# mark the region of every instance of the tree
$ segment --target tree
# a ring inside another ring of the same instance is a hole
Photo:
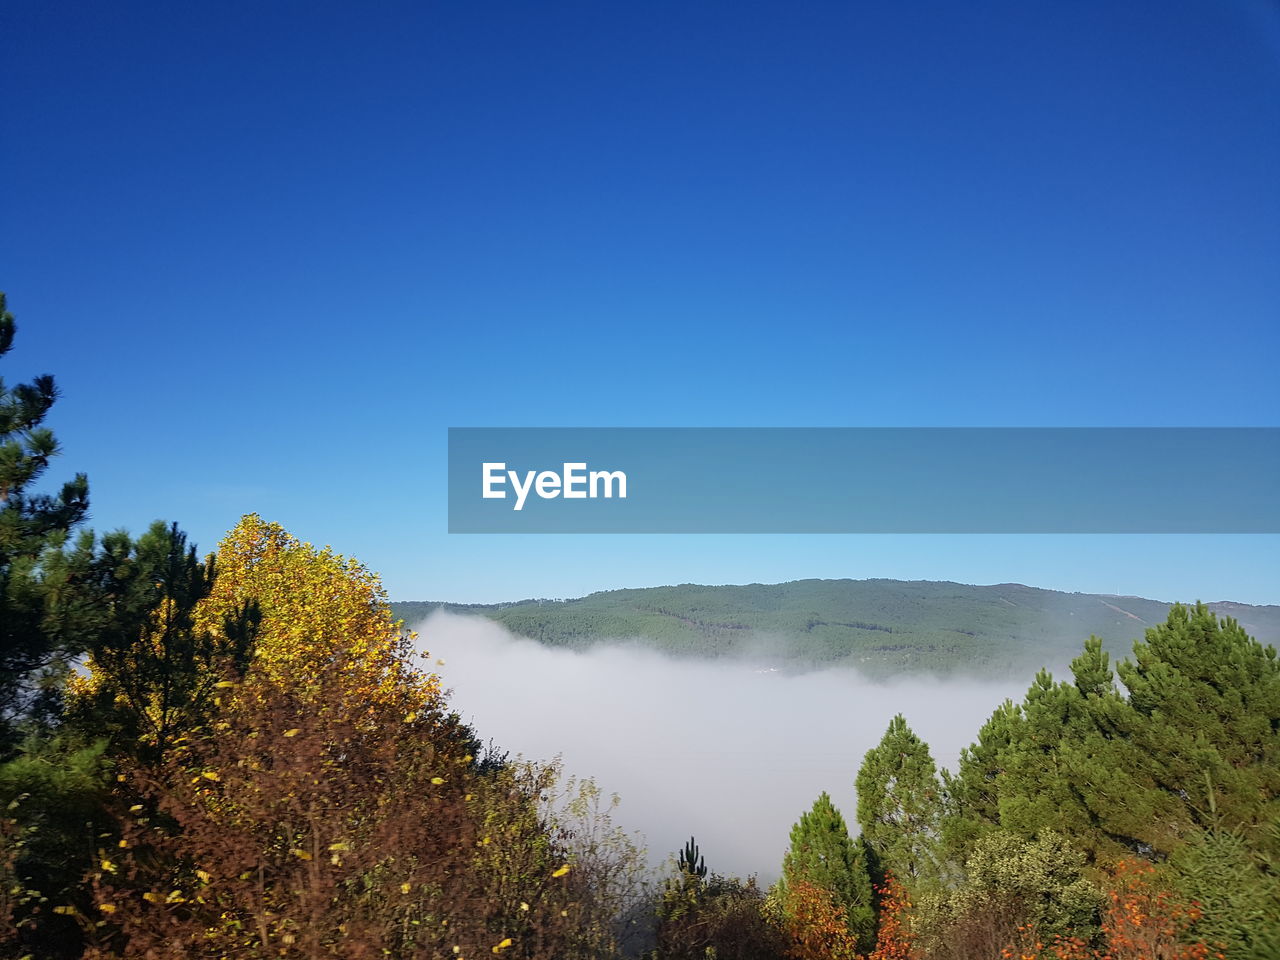
[[[92,619],[94,636],[86,666],[89,673],[72,678],[72,718],[88,731],[113,733],[116,752],[132,753],[145,763],[157,763],[173,743],[201,723],[208,714],[219,682],[246,671],[261,613],[254,601],[247,601],[215,631],[195,627],[195,609],[208,596],[215,580],[214,561],[200,562],[177,525],[156,524],[135,542],[122,532],[105,535],[99,547],[87,536],[69,561],[76,581],[99,601]]]
[[[779,926],[789,941],[787,955],[794,960],[857,960],[860,956],[858,939],[849,929],[847,913],[830,889],[811,882],[801,874],[774,891],[779,910]]]
[[[800,884],[816,888],[829,898],[844,928],[859,950],[867,952],[875,945],[875,917],[871,876],[861,841],[851,837],[844,818],[824,791],[816,800],[811,810],[803,814],[790,833],[790,846],[784,858],[778,892],[785,909],[793,901],[811,903],[814,896],[804,896]],[[794,920],[796,911],[790,910]]]
[[[630,835],[613,823],[613,812],[621,802],[617,794],[605,796],[594,780],[563,776],[559,760],[543,766],[547,779],[556,780],[555,786],[541,790],[545,821],[551,825],[550,831],[565,849],[574,867],[568,876],[569,891],[576,905],[577,948],[587,957],[599,960],[616,954],[634,957],[652,936],[653,893],[645,850],[638,835]],[[488,773],[482,764],[476,771]]]
[[[1198,906],[1185,902],[1164,884],[1151,864],[1141,861],[1120,861],[1112,872],[1102,919],[1102,934],[1106,947],[1101,956],[1107,960],[1208,960],[1211,952],[1206,944],[1191,939],[1191,930],[1203,914]]]
[[[965,877],[959,885],[939,896],[932,894],[921,900],[921,932],[931,957],[954,958],[985,954],[992,957],[1024,926],[1029,926],[1044,940],[1059,936],[1080,936],[1087,939],[1097,932],[1097,916],[1103,892],[1085,878],[1086,858],[1064,838],[1049,831],[1030,841],[1000,829],[979,838],[965,864]]]
[[[17,723],[39,702],[42,674],[79,651],[69,645],[71,631],[51,630],[54,585],[47,583],[42,565],[51,552],[60,551],[70,531],[85,519],[88,507],[88,482],[84,474],[78,474],[55,495],[30,493],[59,449],[51,429],[41,426],[58,395],[52,375],[43,375],[8,389],[0,380],[0,760],[10,753],[18,736]],[[6,309],[5,295],[0,292],[0,358],[11,350],[16,328],[13,315]]]
[[[238,628],[228,615],[254,604],[262,611],[247,670],[216,673],[207,709],[153,762],[122,760],[122,780],[114,786],[122,843],[99,849],[92,878],[95,895],[88,910],[75,907],[98,956],[127,955],[357,957],[436,955],[579,958],[606,954],[611,946],[598,901],[585,896],[575,881],[569,818],[557,820],[547,808],[557,771],[526,764],[485,765],[477,760],[475,734],[450,710],[436,678],[413,667],[409,642],[387,611],[377,579],[359,564],[298,542],[279,527],[249,516],[228,538],[215,559],[219,574],[210,585],[182,541],[161,552],[181,572],[183,631],[229,642]],[[144,632],[121,644],[120,663],[144,662],[159,652],[154,633]],[[93,682],[123,683],[105,661],[94,661]],[[127,699],[155,720],[151,689]],[[588,825],[575,824],[589,850]]]
[[[1134,658],[1119,664],[1118,672],[1129,693],[1129,702],[1141,721],[1134,726],[1134,743],[1156,785],[1180,801],[1179,828],[1182,836],[1220,825],[1241,830],[1252,845],[1265,842],[1269,825],[1280,817],[1280,669],[1275,648],[1253,640],[1233,618],[1220,619],[1200,603],[1193,608],[1174,605],[1166,622],[1146,631],[1145,642],[1134,645]]]
[[[408,691],[429,702],[440,695],[439,678],[414,668],[408,639],[391,613],[388,600],[376,574],[357,561],[298,540],[280,526],[249,513],[217,546],[217,577],[208,595],[194,610],[194,626],[216,636],[252,602],[262,614],[256,632],[252,670],[264,683],[306,690],[338,655],[347,659],[350,673],[347,679],[356,698],[369,703],[384,698],[399,700]]]
[[[856,779],[857,812],[863,838],[872,856],[873,877],[880,883],[889,870],[908,886],[934,874],[937,861],[936,847],[942,812],[942,791],[935,764],[928,747],[908,726],[903,715],[893,717],[879,745],[867,752]]]
[[[1005,771],[1005,753],[1019,735],[1022,718],[1021,708],[1010,700],[1005,700],[980,729],[975,743],[961,751],[956,774],[943,770],[945,814],[942,823],[942,835],[948,855],[961,862],[976,839],[1000,826],[1000,777]]]
[[[1280,864],[1251,848],[1239,831],[1214,829],[1197,833],[1170,860],[1172,886],[1185,901],[1198,904],[1202,913],[1192,925],[1192,935],[1197,939],[1216,945],[1228,960],[1266,960],[1280,955]]]
[[[322,671],[311,691],[272,688],[271,695],[230,698],[215,723],[167,755],[159,768],[126,767],[117,791],[123,842],[101,849],[93,876],[96,898],[84,921],[100,956],[447,956],[457,946],[464,956],[488,955],[492,949],[508,957],[565,957],[577,922],[562,853],[542,829],[533,801],[509,769],[496,782],[483,781],[460,750],[456,720],[439,710],[424,710],[410,720],[388,700],[369,705],[352,703],[342,676],[348,664],[337,658]]]
[[[1135,644],[1135,659],[1121,662],[1117,668],[1129,696],[1116,689],[1108,658],[1095,636],[1072,665],[1073,682],[1056,683],[1042,670],[1022,703],[1018,733],[995,755],[1002,774],[995,780],[1000,824],[1028,838],[1050,828],[1069,837],[1091,860],[1103,864],[1133,857],[1164,859],[1198,831],[1220,824],[1241,829],[1253,843],[1265,842],[1267,824],[1280,814],[1280,671],[1273,649],[1250,639],[1234,620],[1219,621],[1207,608],[1173,606],[1166,622],[1147,631],[1147,642]]]
[[[1109,659],[1098,637],[1091,637],[1071,665],[1072,681],[1056,682],[1047,671],[1040,671],[1025,698],[1015,735],[1000,749],[996,758],[1003,771],[996,781],[1000,825],[1030,840],[1046,829],[1065,835],[1092,862],[1109,863],[1127,857],[1151,855],[1153,850],[1168,850],[1177,832],[1176,798],[1158,785],[1135,737],[1143,720],[1116,686]]]
[[[880,905],[880,919],[878,927],[876,946],[867,960],[914,960],[918,955],[916,939],[911,929],[911,916],[912,904],[904,889],[890,871],[886,876],[883,884],[876,890]]]
[[[705,861],[697,846],[695,838],[691,836],[688,842],[680,852],[678,858],[678,867],[682,876],[694,881],[700,881],[706,878],[707,872]]]
[[[712,873],[694,883],[684,884],[678,878],[665,885],[656,908],[656,951],[650,955],[655,960],[705,960],[710,956],[722,960],[782,960],[787,943],[785,935],[767,914],[767,902],[754,877],[743,880]]]

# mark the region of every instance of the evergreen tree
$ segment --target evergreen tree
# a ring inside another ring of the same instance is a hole
[[[943,770],[945,814],[942,825],[942,834],[948,854],[958,862],[963,862],[971,845],[980,837],[1000,825],[999,801],[1000,777],[1004,771],[1006,750],[1019,735],[1022,718],[1020,706],[1006,699],[979,731],[977,741],[961,751],[956,774]]]
[[[42,565],[49,554],[62,548],[69,531],[84,519],[88,506],[88,486],[85,474],[78,474],[56,494],[32,494],[31,487],[40,480],[59,448],[52,432],[41,425],[58,395],[52,375],[40,375],[29,383],[7,388],[0,380],[0,759],[9,754],[18,735],[18,722],[40,704],[41,680],[62,659],[76,653],[58,642],[72,631],[51,631],[51,599],[56,587],[47,581]],[[11,350],[16,327],[12,314],[7,311],[4,294],[0,292],[0,358]]]
[[[1155,787],[1132,736],[1140,719],[1115,687],[1109,661],[1098,638],[1092,637],[1072,666],[1073,681],[1055,683],[1049,673],[1041,670],[1023,702],[1021,734],[1012,740],[1000,756],[1005,772],[998,784],[1000,825],[1030,840],[1048,828],[1066,836],[1093,861],[1118,859],[1136,854],[1146,856],[1164,845],[1173,805],[1170,797]]]
[[[1040,670],[1022,703],[1023,722],[1020,736],[1010,743],[1002,755],[1006,773],[1000,785],[1000,812],[1002,825],[1025,837],[1035,836],[1041,829],[1051,829],[1074,838],[1088,829],[1088,815],[1081,805],[1063,747],[1071,738],[1082,737],[1087,720],[1079,690],[1072,684],[1055,682],[1048,670]]]
[[[1175,604],[1165,623],[1146,631],[1145,643],[1135,643],[1134,658],[1118,665],[1119,674],[1129,693],[1129,702],[1141,721],[1134,728],[1134,741],[1157,785],[1181,801],[1180,826],[1184,832],[1223,825],[1229,829],[1241,829],[1252,845],[1264,841],[1269,824],[1280,817],[1280,668],[1274,647],[1264,646],[1247,635],[1234,619],[1220,619],[1199,603],[1192,609]]]
[[[678,858],[678,868],[682,877],[695,881],[702,881],[707,875],[707,869],[705,863],[705,859],[701,854],[693,836],[691,836],[688,842],[680,852]]]
[[[214,582],[214,561],[202,562],[177,526],[157,522],[136,542],[122,531],[103,536],[100,547],[89,534],[65,561],[87,609],[80,619],[92,625],[93,638],[87,664],[89,674],[72,680],[71,718],[86,730],[111,734],[116,753],[129,754],[156,765],[173,742],[202,722],[210,709],[217,683],[245,672],[261,617],[258,605],[248,600],[225,619],[218,630],[195,623],[196,607],[208,597]]]
[[[942,790],[935,763],[926,744],[910,730],[903,716],[894,716],[878,746],[867,752],[856,779],[857,812],[863,838],[871,854],[873,877],[880,884],[886,870],[891,872],[906,885],[934,875],[937,861],[936,848],[942,811]]]
[[[1239,831],[1214,829],[1198,832],[1172,857],[1170,863],[1175,888],[1190,901],[1200,904],[1201,912],[1193,927],[1193,936],[1201,941],[1220,945],[1222,954],[1229,960],[1269,960],[1280,955],[1280,877],[1273,864],[1250,848]]]
[[[872,882],[862,841],[851,837],[844,818],[824,791],[791,830],[789,848],[784,858],[779,886],[780,898],[785,901],[787,884],[803,879],[830,892],[836,905],[843,911],[848,932],[855,937],[862,952],[869,952],[875,944],[875,920]]]
[[[1057,683],[1042,670],[1021,705],[1016,735],[1003,737],[1004,721],[983,729],[987,736],[963,756],[958,776],[948,779],[948,841],[961,848],[991,823],[991,796],[982,786],[994,783],[999,824],[1028,839],[1049,828],[1069,837],[1094,862],[1133,856],[1161,859],[1178,849],[1194,832],[1221,824],[1242,830],[1254,845],[1265,840],[1267,824],[1280,814],[1280,670],[1273,649],[1254,642],[1233,620],[1219,621],[1207,608],[1172,607],[1167,622],[1147,631],[1147,642],[1135,644],[1135,659],[1122,662],[1117,669],[1129,695],[1117,689],[1108,656],[1095,636],[1072,664],[1072,682]]]

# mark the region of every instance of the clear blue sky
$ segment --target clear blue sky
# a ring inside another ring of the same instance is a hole
[[[252,510],[380,569],[394,597],[483,601],[650,584],[879,576],[1032,584],[1163,597],[1280,602],[1280,537],[464,537],[445,534],[445,444],[448,425],[1280,425],[1280,11],[1266,0],[1034,3],[368,3],[78,4],[9,0],[1,15],[0,280],[21,328],[5,379],[53,371],[65,393],[50,419],[66,449],[53,473],[89,472],[95,527],[140,529],[153,518],[177,519],[204,548]]]

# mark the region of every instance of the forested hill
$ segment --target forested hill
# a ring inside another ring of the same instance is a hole
[[[747,655],[783,669],[847,663],[872,674],[977,672],[988,675],[1024,674],[1043,665],[1063,665],[1078,654],[1087,636],[1098,635],[1113,655],[1126,656],[1147,628],[1165,620],[1171,604],[1142,598],[1061,592],[1013,584],[978,586],[947,582],[876,580],[807,580],[768,585],[716,586],[685,585],[609,591],[569,600],[532,600],[490,605],[464,605],[422,601],[393,603],[394,614],[414,626],[437,608],[489,617],[517,634],[551,645],[581,649],[602,642],[627,640],[676,654],[708,657]],[[1218,602],[1208,605],[1221,616],[1235,617],[1249,634],[1267,644],[1280,642],[1280,607]]]

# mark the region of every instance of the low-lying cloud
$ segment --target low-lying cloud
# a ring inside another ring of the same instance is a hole
[[[847,667],[796,675],[769,671],[768,657],[753,661],[677,659],[627,644],[603,644],[582,653],[552,648],[516,636],[489,619],[438,611],[417,626],[420,646],[445,661],[439,670],[455,709],[474,726],[480,737],[533,761],[562,757],[569,773],[594,778],[604,791],[622,796],[616,822],[644,835],[653,860],[658,863],[695,834],[710,870],[741,875],[757,872],[765,883],[776,878],[792,825],[825,789],[853,825],[856,807],[853,782],[865,751],[877,744],[893,714],[900,713],[929,745],[938,764],[950,767],[996,706],[1006,697],[1021,698],[1026,682],[910,678],[887,683],[872,682]]]

